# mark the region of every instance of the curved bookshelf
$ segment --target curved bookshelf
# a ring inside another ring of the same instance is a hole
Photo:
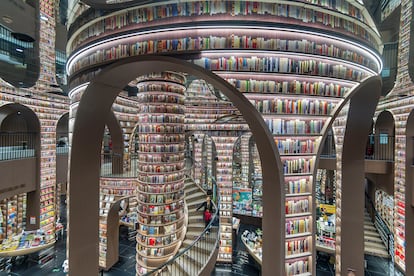
[[[137,195],[138,204],[137,255],[137,274],[142,274],[166,261],[177,252],[181,243],[185,226],[184,203],[184,154],[185,150],[184,119],[184,86],[185,78],[181,74],[169,72],[162,72],[139,77],[137,81],[138,94],[137,99],[139,106],[137,136],[138,172],[138,191],[145,191]]]

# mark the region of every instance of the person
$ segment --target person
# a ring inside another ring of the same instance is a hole
[[[213,210],[213,204],[211,201],[211,200],[210,196],[207,196],[206,201],[202,202],[197,208],[196,210],[198,211],[199,209],[203,208],[203,219],[205,223],[205,227],[207,227],[210,222],[212,218]],[[207,231],[207,235],[209,232],[209,228]]]

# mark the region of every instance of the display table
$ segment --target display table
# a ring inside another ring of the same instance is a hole
[[[241,239],[250,255],[251,255],[260,266],[262,265],[262,231],[258,229],[256,232],[252,232],[248,230],[245,230],[242,235]]]
[[[52,242],[47,244],[45,244],[39,245],[26,248],[18,248],[14,250],[0,251],[0,257],[9,257],[26,255],[41,251],[42,250],[46,249],[54,245],[55,243],[55,241]]]

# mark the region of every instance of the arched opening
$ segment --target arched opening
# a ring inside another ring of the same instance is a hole
[[[27,193],[26,221],[31,222],[28,218],[33,217],[39,218],[40,214],[40,180],[39,176],[40,164],[39,156],[40,148],[40,123],[38,118],[34,112],[28,107],[18,104],[8,104],[0,107],[0,160],[5,161],[0,168],[0,173],[2,177],[0,188],[0,199],[4,199],[19,194]],[[39,222],[37,218],[34,223],[26,223],[26,230],[39,229]]]
[[[375,130],[374,137],[370,137],[370,139],[373,139],[374,146],[373,159],[376,160],[393,160],[394,155],[395,139],[395,121],[393,116],[390,111],[382,111],[378,116],[375,125]]]
[[[266,161],[262,163],[263,177],[263,201],[264,209],[268,210],[263,217],[263,236],[266,241],[263,245],[263,275],[284,275],[284,232],[275,230],[282,228],[284,217],[284,189],[281,175],[282,167],[277,150],[267,127],[258,112],[242,94],[232,86],[214,74],[187,62],[163,56],[164,57],[148,57],[130,58],[113,64],[101,72],[90,84],[86,90],[79,105],[73,134],[69,194],[70,192],[69,210],[69,239],[68,243],[70,272],[76,275],[92,275],[98,273],[98,256],[97,252],[98,234],[99,164],[99,158],[103,133],[105,125],[105,119],[115,98],[131,79],[143,74],[165,70],[185,72],[204,79],[225,94],[241,112],[255,137],[260,155]],[[70,204],[72,200],[76,202],[84,202],[89,204],[88,208],[79,204]],[[88,216],[88,221],[81,219]]]
[[[67,190],[67,182],[68,164],[69,142],[69,113],[64,113],[59,119],[57,123],[56,130],[56,176],[57,190],[61,194],[66,194]]]

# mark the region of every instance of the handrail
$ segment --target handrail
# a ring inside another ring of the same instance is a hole
[[[385,222],[375,208],[375,207],[374,203],[366,191],[365,193],[366,203],[367,201],[371,210],[374,214],[375,215],[375,219],[379,221],[381,224],[381,229],[382,227],[385,232],[386,238],[387,239],[382,241],[386,243],[386,247],[389,255],[393,257],[393,242],[394,244],[393,238],[393,234],[390,230]],[[380,235],[381,239],[383,239],[383,235]]]
[[[218,216],[218,211],[219,201],[218,199],[217,205],[212,201],[215,211],[210,222],[200,235],[186,248],[184,250],[177,254],[171,259],[165,263],[158,267],[144,274],[144,276],[157,275],[158,273],[163,271],[166,267],[175,263],[178,258],[179,258],[188,252],[201,240],[205,238],[207,232],[211,227],[214,222]],[[217,233],[217,237],[215,246],[212,248],[217,248],[218,244],[219,230]],[[194,182],[194,184],[198,186],[201,190],[204,190],[200,185]],[[211,180],[216,184],[214,179]],[[194,181],[192,177],[190,178]],[[211,257],[210,255],[209,258]]]

